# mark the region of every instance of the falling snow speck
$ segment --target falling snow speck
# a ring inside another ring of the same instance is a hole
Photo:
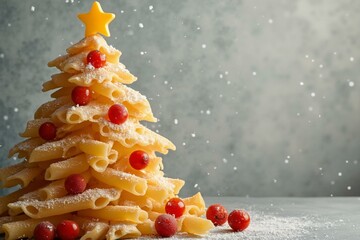
[[[335,185],[335,181],[331,181],[330,183],[331,185]]]
[[[229,161],[225,158],[222,159],[223,163],[225,163],[225,164]]]
[[[349,59],[352,63],[354,61],[354,57],[350,57]]]
[[[304,82],[300,82],[300,85],[303,86],[304,84]]]
[[[273,19],[269,19],[268,22],[270,24],[274,23],[273,22]]]
[[[144,27],[143,23],[139,23],[139,27],[142,28]]]
[[[235,165],[233,168],[234,171],[237,171],[237,167]]]
[[[153,10],[153,5],[150,5],[149,8],[149,10]]]
[[[4,115],[3,118],[6,122],[9,118],[7,115]]]
[[[5,54],[4,53],[0,53],[0,58],[4,58],[5,56]]]
[[[192,132],[191,137],[195,138],[197,136],[195,135],[197,134],[193,133]]]
[[[276,183],[277,183],[277,179],[273,179],[273,182]]]
[[[12,27],[10,26],[13,24],[9,23],[7,25],[8,27]]]
[[[257,72],[253,71],[255,72],[252,72],[252,75],[255,76],[257,75]]]
[[[223,74],[219,74],[219,78],[222,79],[223,78]]]
[[[339,172],[338,175],[339,177],[342,176],[342,172]]]
[[[174,119],[174,124],[177,125],[178,123],[178,119]]]
[[[33,13],[35,10],[35,6],[31,6],[31,8],[30,8]]]
[[[313,107],[309,106],[311,107],[308,107],[309,112],[310,111],[313,111]]]
[[[14,110],[14,112],[18,112],[19,110],[19,109],[15,107]]]
[[[316,96],[315,92],[312,92],[311,95],[311,97],[315,97]]]
[[[206,114],[209,115],[211,114],[211,112],[208,108],[208,110],[206,110]]]
[[[286,158],[284,161],[285,164],[288,164],[289,162],[288,158],[287,160]]]
[[[347,190],[351,190],[351,186],[347,186]]]
[[[197,188],[198,186],[197,182],[195,185],[194,183],[194,188]]]
[[[202,48],[205,49],[206,48],[206,44],[202,44]]]
[[[305,55],[305,58],[309,58],[309,55]]]
[[[187,144],[184,142],[181,144],[184,146]]]
[[[353,81],[350,81],[349,84],[350,87],[353,87],[355,85]]]

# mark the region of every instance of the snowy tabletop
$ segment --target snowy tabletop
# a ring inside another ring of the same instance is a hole
[[[207,197],[205,199],[207,206],[216,203],[220,203],[226,207],[229,212],[236,208],[241,208],[246,210],[250,213],[251,221],[249,228],[243,232],[235,233],[231,231],[228,225],[215,229],[204,239],[230,239],[253,240],[280,240],[284,239],[299,240],[319,239],[320,240],[332,239],[341,240],[356,240],[360,239],[360,197],[305,198],[250,198],[228,197]],[[176,239],[193,239],[186,236],[177,236]]]

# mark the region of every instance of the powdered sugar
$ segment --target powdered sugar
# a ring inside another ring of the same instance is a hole
[[[214,239],[233,240],[237,239],[246,240],[283,240],[306,239],[333,239],[326,235],[315,235],[312,233],[316,230],[325,230],[329,231],[333,226],[340,224],[339,222],[335,223],[325,222],[318,217],[313,216],[291,217],[269,215],[262,212],[250,212],[251,218],[251,224],[244,232],[236,232],[232,231],[228,224],[215,228],[203,238],[208,239]],[[192,236],[180,233],[173,237],[175,239],[199,239]],[[145,236],[141,238],[149,238],[149,236]],[[158,239],[155,236],[153,238]]]

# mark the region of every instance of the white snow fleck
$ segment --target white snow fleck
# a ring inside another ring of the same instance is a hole
[[[313,111],[313,107],[311,106],[309,106],[308,109],[309,111]]]
[[[300,82],[300,85],[303,86],[304,84],[304,82]]]
[[[323,64],[321,64],[320,63],[319,68],[323,68]]]
[[[178,123],[178,119],[174,119],[174,124],[177,125]]]
[[[305,55],[305,58],[309,58],[309,55]]]
[[[164,84],[167,85],[168,83],[167,79],[166,81],[165,79]]]
[[[233,168],[234,171],[237,171],[237,167],[235,165]]]
[[[153,10],[153,5],[150,5],[149,8],[149,10]]]
[[[331,185],[335,185],[335,181],[332,180],[330,183]]]
[[[313,59],[311,59],[311,62],[315,62],[315,60]]]
[[[139,23],[139,27],[142,28],[144,27],[143,23]]]
[[[311,95],[311,97],[315,97],[316,96],[315,92],[312,92]]]
[[[3,118],[6,122],[9,118],[7,115],[4,115]]]
[[[0,58],[4,58],[5,56],[5,54],[4,53],[0,53]]]
[[[7,26],[10,27],[13,25],[10,23],[8,23]]]
[[[223,163],[227,163],[229,161],[225,158],[222,159]]]
[[[184,146],[187,144],[184,142],[181,144]]]
[[[273,182],[276,183],[277,183],[277,179],[273,179]]]
[[[33,13],[35,10],[35,6],[31,6],[31,8],[30,8]]]
[[[219,78],[222,79],[223,78],[223,74],[219,74]]]
[[[342,176],[342,172],[339,172],[338,175],[339,177]]]
[[[349,84],[350,87],[353,87],[355,85],[353,81],[350,81]]]
[[[291,158],[288,154],[287,158],[290,159]]]
[[[191,137],[195,138],[196,136],[196,134],[195,133],[191,133]]]
[[[347,186],[347,190],[351,191],[349,190],[351,190],[351,186]]]
[[[19,110],[19,109],[15,107],[14,110],[14,112],[18,112]]]
[[[270,24],[274,23],[273,22],[273,19],[269,19],[268,22]]]
[[[288,164],[289,162],[288,158],[287,160],[286,158],[284,161],[285,164]]]
[[[255,76],[257,75],[257,72],[253,71],[255,72],[252,72],[252,75]]]
[[[206,114],[209,115],[211,114],[211,112],[208,108],[208,110],[206,110]]]
[[[197,182],[195,185],[194,183],[194,188],[197,188],[198,186]]]
[[[354,61],[354,57],[350,57],[349,59],[352,63]]]
[[[206,48],[206,44],[202,44],[202,48],[205,49]]]
[[[209,144],[211,142],[208,140],[206,140],[206,143]]]
[[[225,75],[228,75],[230,73],[227,71],[225,71]]]

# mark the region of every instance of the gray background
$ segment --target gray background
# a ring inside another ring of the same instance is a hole
[[[154,114],[161,122],[147,125],[173,141],[178,149],[164,157],[166,176],[184,178],[187,183],[182,192],[184,196],[200,190],[204,195],[239,196],[319,196],[360,195],[360,95],[359,91],[360,29],[360,1],[335,0],[311,1],[204,1],[155,1],[101,1],[104,10],[117,14],[110,26],[112,36],[106,40],[123,52],[122,61],[139,80],[131,86],[149,98]],[[5,165],[14,162],[5,158],[11,146],[21,140],[18,136],[39,105],[49,100],[49,93],[41,93],[41,84],[57,71],[46,67],[48,61],[65,52],[66,47],[82,39],[84,30],[76,14],[90,10],[92,1],[73,2],[69,1],[0,0],[0,144],[1,164]]]

